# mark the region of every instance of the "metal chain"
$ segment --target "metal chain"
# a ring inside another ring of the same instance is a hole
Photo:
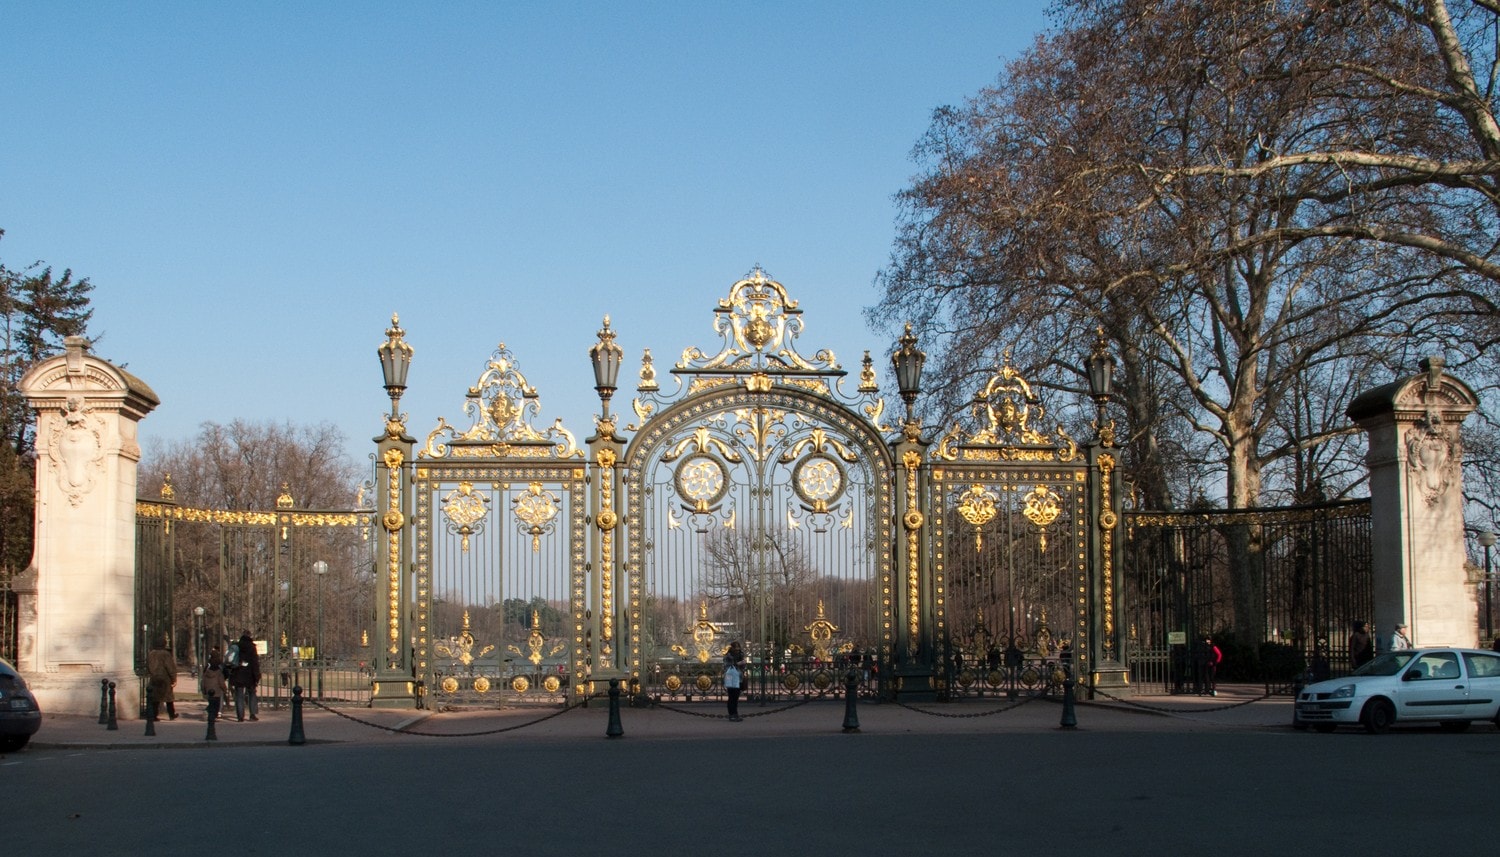
[[[1185,711],[1181,709],[1147,705],[1113,695],[1101,689],[1095,688],[1094,692],[1109,699],[1127,706],[1170,715],[1178,716],[1226,711],[1269,699],[1279,694],[1267,693],[1258,697],[1239,702],[1205,708],[1195,708],[1190,711]]]
[[[931,711],[920,708],[895,700],[895,704],[910,711],[930,716],[961,719],[985,717],[1007,712],[1013,710],[1043,697],[1039,695],[1028,695],[1018,701],[997,709],[983,712],[963,713],[954,713]]]
[[[728,719],[728,714],[714,714],[680,708],[659,701],[650,703],[651,707],[681,714],[710,719]],[[816,700],[828,698],[820,695],[815,697],[809,697],[781,708],[739,715],[744,719],[781,713],[795,709]]]
[[[345,713],[313,700],[304,700],[308,703],[343,718],[362,725],[402,735],[412,735],[426,737],[455,738],[460,737],[475,737],[498,734],[521,729],[541,723],[583,706],[591,699],[604,698],[600,693],[594,696],[569,705],[558,711],[528,722],[489,730],[461,733],[435,733],[403,729],[370,722]]]

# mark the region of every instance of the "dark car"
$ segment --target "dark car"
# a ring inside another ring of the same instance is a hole
[[[40,709],[25,681],[9,662],[0,658],[0,752],[11,752],[21,749],[38,730],[42,719]]]

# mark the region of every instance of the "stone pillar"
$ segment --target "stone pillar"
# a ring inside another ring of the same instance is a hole
[[[1444,372],[1444,359],[1434,356],[1420,361],[1421,373],[1368,391],[1355,398],[1345,413],[1367,432],[1372,512],[1373,628],[1378,640],[1388,638],[1398,620],[1407,622],[1415,645],[1477,646],[1477,594],[1466,578],[1463,510],[1461,423],[1479,405],[1476,395],[1465,383]]]
[[[18,388],[36,414],[36,487],[34,552],[25,580],[35,588],[32,609],[22,609],[20,666],[47,713],[98,714],[101,677],[117,682],[117,711],[130,717],[139,709],[139,685],[135,675],[135,613],[136,483],[140,449],[137,438],[138,422],[159,404],[158,396],[140,379],[88,353],[88,340],[69,336],[63,354],[40,362],[23,376]]]

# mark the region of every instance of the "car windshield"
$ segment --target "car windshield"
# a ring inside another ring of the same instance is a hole
[[[1411,652],[1393,652],[1381,655],[1354,671],[1352,675],[1361,676],[1392,676],[1398,674],[1410,661],[1415,654]]]

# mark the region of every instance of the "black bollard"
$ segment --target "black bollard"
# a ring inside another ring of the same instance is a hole
[[[116,683],[108,682],[108,706],[107,731],[118,731],[116,700]]]
[[[156,733],[154,726],[156,719],[156,707],[154,691],[148,684],[146,692],[146,699],[145,736],[155,737]]]
[[[291,709],[291,729],[288,741],[289,745],[305,745],[305,739],[303,725],[303,716],[302,712],[303,704],[302,696],[303,690],[300,685],[296,685],[292,688]]]
[[[855,669],[851,669],[847,672],[845,685],[846,697],[845,715],[842,727],[843,733],[860,732],[860,727],[856,708],[857,700],[857,678]]]
[[[108,707],[108,689],[109,683],[107,679],[101,679],[101,692],[98,721],[98,725],[105,725],[108,721],[107,711]]]
[[[623,737],[624,733],[621,722],[619,701],[620,691],[618,679],[611,679],[609,691],[609,716],[606,737],[611,738]]]
[[[1076,728],[1077,722],[1074,705],[1074,692],[1075,682],[1071,674],[1068,674],[1064,681],[1063,709],[1059,728],[1069,729]]]
[[[207,729],[205,737],[205,741],[217,741],[216,726],[216,716],[209,716],[207,719]]]

